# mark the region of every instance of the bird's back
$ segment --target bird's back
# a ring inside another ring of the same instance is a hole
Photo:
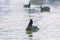
[[[32,26],[32,31],[35,32],[39,30],[40,29],[36,26]]]

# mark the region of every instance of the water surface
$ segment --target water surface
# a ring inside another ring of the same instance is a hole
[[[47,4],[52,2],[52,4],[49,4],[49,6],[51,9],[51,11],[49,12],[42,12],[41,14],[40,9],[40,8],[35,6],[38,6],[34,4],[34,6],[33,4],[29,11],[28,7],[27,9],[23,7],[23,5],[28,4],[29,1],[27,0],[22,0],[24,1],[20,0],[0,0],[0,40],[60,40],[60,10],[59,12],[60,8],[59,2],[60,4],[59,0],[55,1],[57,0],[50,0],[52,1],[48,0],[48,3]],[[28,35],[30,34],[26,34],[25,28],[26,28],[29,22],[29,19],[33,19],[34,24],[32,24],[38,26],[40,30],[39,31],[32,34],[32,38],[31,36]],[[45,2],[44,0],[43,2]],[[41,0],[41,1],[42,1],[43,0]],[[40,5],[39,4],[39,6],[40,6]]]

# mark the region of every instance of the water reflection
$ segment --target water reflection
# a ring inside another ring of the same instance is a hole
[[[51,5],[57,2],[60,2],[60,0],[31,0],[32,4],[37,5]],[[57,5],[57,4],[56,3],[56,5]]]
[[[39,5],[41,5],[45,3],[45,0],[31,0],[32,4]]]
[[[10,0],[5,0],[5,4],[4,2],[5,5],[9,5]]]
[[[32,34],[28,36],[29,38],[29,40],[33,40],[32,37],[33,39],[33,35]]]
[[[11,10],[10,9],[9,7],[0,7],[0,15],[5,15],[9,14]]]
[[[27,35],[28,35],[28,39],[30,40],[34,40],[32,39],[33,37],[32,31],[28,31],[30,32],[26,31]]]
[[[24,9],[25,11],[29,13],[29,14],[34,13],[40,12],[40,8],[36,8],[38,7],[34,8]]]
[[[9,5],[10,1],[11,0],[0,0],[0,4]]]
[[[53,7],[53,9],[52,12],[50,12],[48,13],[46,12],[46,13],[44,12],[44,13],[40,13],[40,9],[39,8],[35,8],[34,7],[30,9],[24,9],[24,8],[22,9],[23,8],[19,9],[21,5],[17,5],[18,3],[10,2],[10,0],[0,0],[0,38],[1,38],[1,40],[4,40],[5,39],[5,40],[28,40],[29,39],[29,40],[34,40],[35,39],[35,40],[40,40],[40,39],[37,38],[41,38],[41,40],[49,40],[50,39],[50,40],[53,39],[54,40],[56,38],[57,40],[60,40],[59,38],[60,38],[60,31],[59,31],[60,30],[59,27],[60,27],[60,23],[59,22],[60,22],[60,11],[59,11],[60,9],[59,9],[60,7],[56,8]],[[35,33],[29,32],[30,33],[26,32],[26,35],[24,30],[28,22],[26,21],[27,19],[33,19],[34,20],[34,24],[38,25],[40,29],[41,30]],[[51,4],[54,3],[55,5],[59,4],[60,2],[57,2],[57,1],[53,0],[50,1],[50,0],[48,0],[49,2],[48,3],[50,2]],[[14,5],[9,5],[10,3],[13,4],[14,3]],[[17,2],[16,0],[13,0]],[[44,0],[41,0],[40,2]],[[26,37],[28,35],[28,37]],[[18,10],[16,11],[16,10]],[[20,10],[22,10],[20,11]],[[10,14],[8,15],[8,14]],[[52,28],[52,27],[54,27]],[[51,31],[53,31],[51,32]],[[39,34],[37,35],[37,34]],[[11,1],[12,1],[12,0]],[[26,1],[26,0],[25,0]],[[59,0],[60,1],[60,0]],[[20,2],[19,2],[20,3]],[[39,3],[39,2],[38,2]],[[43,2],[44,3],[44,2]],[[23,3],[22,3],[23,4]],[[53,6],[54,6],[54,5]],[[59,5],[60,6],[60,5]],[[22,6],[23,7],[23,6]],[[51,6],[52,7],[52,6]],[[23,10],[24,9],[24,10]],[[59,32],[58,31],[59,31]],[[33,38],[34,37],[34,38]],[[25,38],[25,39],[24,39]]]

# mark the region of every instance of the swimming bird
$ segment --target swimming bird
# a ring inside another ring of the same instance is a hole
[[[30,1],[28,5],[24,5],[25,8],[30,8],[31,4],[31,3]]]
[[[40,9],[41,7],[41,12],[45,11],[49,12],[50,10],[51,9],[47,6],[43,7],[41,5]]]
[[[33,20],[31,18],[30,21],[26,29],[27,31],[31,31],[32,29],[32,32],[35,32],[39,30],[40,29],[36,26],[33,26]]]

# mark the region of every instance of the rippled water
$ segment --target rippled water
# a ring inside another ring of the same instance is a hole
[[[32,5],[31,9],[30,7],[30,12],[28,8],[27,9],[22,6],[28,3],[26,2],[30,2],[28,0],[24,1],[26,0],[21,1],[23,0],[0,0],[0,40],[60,40],[60,10],[59,12],[60,8],[59,2],[60,4],[60,2],[56,1],[53,2],[53,4],[49,5],[51,9],[51,11],[49,12],[45,12],[41,13],[40,10],[40,8],[38,7],[35,6],[37,5]],[[34,24],[32,24],[38,26],[40,30],[39,31],[32,34],[32,38],[31,36],[28,35],[30,34],[26,34],[25,28],[26,28],[29,22],[29,19],[33,19]],[[50,0],[49,2],[51,2]],[[7,1],[8,1],[8,2],[7,3]],[[24,3],[24,4],[23,5],[23,3]],[[57,5],[57,6],[56,7],[56,5]]]

